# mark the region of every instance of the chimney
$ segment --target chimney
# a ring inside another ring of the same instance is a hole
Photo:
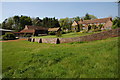
[[[28,29],[28,24],[27,26],[26,24],[24,29]]]
[[[83,22],[83,20],[84,19],[80,18],[80,22]]]

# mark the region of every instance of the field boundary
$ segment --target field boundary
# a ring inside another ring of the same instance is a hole
[[[102,32],[89,35],[79,37],[65,38],[28,38],[28,41],[32,42],[45,43],[51,43],[55,44],[64,43],[79,42],[83,42],[90,41],[100,40],[112,37],[116,37],[120,36],[120,28],[116,28],[118,29],[107,30],[109,31],[104,31]]]

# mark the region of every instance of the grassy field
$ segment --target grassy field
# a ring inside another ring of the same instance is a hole
[[[73,33],[62,34],[61,38],[65,38],[76,37],[84,36],[96,33],[100,33],[99,32],[95,32],[85,33],[75,32],[71,32]],[[55,35],[49,35],[47,36],[42,36],[38,37],[38,36],[34,38],[57,38],[57,36]]]
[[[116,38],[111,38],[103,40],[101,40],[90,42],[77,42],[73,43],[55,44],[48,44],[24,41],[8,42],[4,42],[2,48],[3,46],[2,53],[2,62],[3,77],[6,78],[31,78],[117,78],[118,76],[118,70],[117,66],[118,62],[118,45],[117,47],[118,41],[118,37],[114,37]]]

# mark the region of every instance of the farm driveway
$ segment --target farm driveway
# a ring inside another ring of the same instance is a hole
[[[24,40],[28,40],[26,39],[17,39],[15,40],[10,40],[0,41],[1,42],[10,42],[17,41]]]

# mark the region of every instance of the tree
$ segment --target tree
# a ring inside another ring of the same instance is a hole
[[[14,21],[12,17],[10,17],[7,19],[6,28],[9,29],[14,29],[13,25],[14,23]]]
[[[38,17],[34,18],[32,18],[32,24],[35,26],[42,26],[42,20]]]
[[[20,21],[20,26],[18,26],[18,31],[19,31],[23,29],[24,29],[25,25],[32,25],[32,19],[31,18],[27,16],[22,16],[21,14]]]
[[[7,24],[7,19],[5,19],[2,23],[2,28],[6,29],[7,27],[6,22]]]
[[[80,21],[80,17],[78,16],[77,16],[72,19],[75,21]]]
[[[2,28],[2,24],[0,22],[0,28]]]
[[[73,19],[71,18],[65,17],[67,18],[63,18],[59,20],[60,26],[64,29],[66,29],[71,30],[71,26],[73,22]]]
[[[85,20],[97,19],[97,17],[93,15],[91,15],[87,13],[84,18],[83,16],[84,21]]]
[[[14,28],[17,29],[18,29],[20,18],[19,16],[15,16],[13,17],[14,23]]]
[[[93,15],[90,15],[89,13],[90,18],[93,19],[97,19],[97,17]]]
[[[84,18],[84,20],[91,20],[91,18],[88,13],[87,13]]]
[[[56,20],[55,17],[51,18],[46,17],[44,18],[43,18],[42,22],[42,26],[50,28],[48,27],[53,27],[51,28],[56,27],[60,27],[60,25],[57,18]]]
[[[116,28],[120,27],[120,17],[115,17],[117,18],[114,18],[113,23],[112,29],[113,27],[113,29]]]

